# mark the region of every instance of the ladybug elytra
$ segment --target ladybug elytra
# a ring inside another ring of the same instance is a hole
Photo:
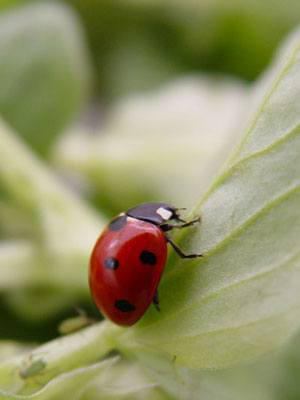
[[[119,325],[128,326],[132,325],[142,317],[152,301],[159,311],[159,303],[157,289],[166,263],[168,242],[181,258],[192,258],[201,257],[201,254],[185,254],[169,237],[167,233],[175,228],[182,228],[190,226],[200,221],[200,218],[187,222],[181,219],[178,213],[179,209],[165,203],[145,203],[120,214],[114,219],[109,224],[103,231],[95,245],[91,256],[89,274],[89,283],[92,295],[98,309],[111,320]],[[170,220],[176,224],[169,224]]]

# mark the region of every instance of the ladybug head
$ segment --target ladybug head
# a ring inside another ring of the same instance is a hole
[[[156,225],[160,225],[164,223],[173,219],[176,220],[180,220],[180,219],[177,213],[177,209],[170,205],[166,203],[158,203],[145,203],[130,209],[126,213],[126,215],[134,218],[152,223]]]

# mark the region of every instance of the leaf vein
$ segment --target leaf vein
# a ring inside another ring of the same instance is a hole
[[[218,181],[218,185],[222,184],[226,179],[232,175],[232,173],[249,160],[266,154],[278,146],[279,146],[286,143],[288,139],[289,139],[300,134],[300,123],[298,123],[295,127],[273,142],[267,146],[248,155],[240,159],[228,168],[228,169]]]
[[[218,334],[224,332],[228,332],[236,330],[239,330],[259,323],[264,322],[278,318],[278,317],[286,315],[289,312],[295,308],[299,309],[299,302],[295,302],[297,303],[293,304],[289,307],[283,311],[278,312],[270,315],[266,317],[263,317],[243,323],[239,325],[209,330],[192,334],[180,335],[180,339],[187,338],[192,339],[203,336],[208,336]],[[172,339],[164,340],[160,340],[160,343],[168,342],[169,343],[172,341],[178,341],[178,337],[173,336]]]
[[[219,242],[204,254],[204,256],[200,262],[205,262],[205,257],[211,256],[228,244],[234,237],[239,235],[243,230],[253,223],[260,217],[270,211],[276,206],[279,205],[291,195],[295,193],[300,190],[300,182],[295,185],[293,185],[286,191],[282,193],[271,201],[261,207],[254,212],[251,216],[246,219],[239,225],[230,232],[228,236],[226,236]],[[167,276],[168,278],[178,273],[182,272],[182,268],[176,268],[169,272]],[[199,260],[195,259],[189,262],[189,266],[198,263],[199,263]]]
[[[241,153],[243,146],[252,130],[254,129],[261,114],[263,112],[268,101],[278,86],[280,82],[282,77],[288,72],[289,68],[293,66],[298,52],[300,48],[300,44],[295,47],[295,48],[288,61],[284,66],[278,73],[277,77],[273,81],[273,83],[270,87],[267,93],[262,100],[261,106],[258,108],[255,116],[249,124],[249,127],[245,129],[245,134],[238,147],[235,152],[228,161],[229,166],[230,165],[231,160],[233,162],[235,158],[237,158],[237,153]],[[234,167],[237,163],[233,163],[226,171],[221,173],[221,174],[213,183],[208,189],[207,191],[195,208],[195,210],[199,209],[200,207],[211,194],[215,189],[224,179],[228,174],[232,167]]]
[[[269,100],[279,85],[283,77],[295,63],[300,47],[299,43],[295,48],[287,62],[278,73],[277,77],[272,81],[272,85],[270,85],[269,89],[263,99],[261,105],[258,109],[255,116],[247,129],[244,137],[240,143],[239,149],[239,153],[240,152],[249,135],[256,125]]]

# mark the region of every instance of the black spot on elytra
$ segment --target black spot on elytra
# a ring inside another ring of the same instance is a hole
[[[115,258],[113,257],[109,257],[105,259],[104,264],[106,268],[115,270],[116,269],[119,267],[119,261]]]
[[[123,312],[131,312],[135,310],[135,306],[128,301],[124,299],[120,299],[115,302],[115,304],[114,304],[117,309]]]
[[[143,250],[140,255],[140,260],[141,260],[143,264],[155,265],[156,263],[156,257],[154,253],[149,251]]]
[[[126,215],[123,215],[116,218],[112,221],[110,222],[109,226],[109,230],[113,231],[117,231],[121,229],[126,225],[127,219]]]

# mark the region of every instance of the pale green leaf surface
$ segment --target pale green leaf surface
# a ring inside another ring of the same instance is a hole
[[[108,323],[102,323],[104,324],[92,326],[76,333],[59,338],[22,355],[16,356],[3,361],[0,365],[0,388],[5,391],[12,393],[25,394],[32,393],[40,389],[48,382],[65,373],[76,371],[77,368],[97,363],[103,356],[113,348],[113,337],[117,328]],[[44,363],[42,369],[31,374],[30,373],[35,364],[40,362]],[[26,378],[22,378],[20,371],[29,371]]]
[[[240,365],[235,367],[217,371],[194,371],[182,368],[178,369],[173,386],[174,388],[176,382],[186,389],[186,394],[183,398],[189,400],[196,400],[200,398],[203,400],[269,400],[290,400],[299,398],[299,367],[300,363],[299,350],[299,334],[277,351],[243,366]],[[156,373],[158,381],[162,382],[162,386],[166,387],[162,380],[162,376]]]
[[[249,130],[242,143],[240,151],[235,155],[242,159],[259,151],[272,147],[282,140],[288,141],[288,136],[298,129],[299,125],[299,114],[300,110],[299,99],[299,84],[298,80],[300,59],[299,54],[299,33],[295,32],[291,37],[289,42],[286,47],[282,48],[278,56],[279,60],[269,72],[263,81],[259,83],[257,90],[261,94],[260,87],[267,90],[263,99],[259,105],[255,115],[249,127]]]
[[[81,398],[82,394],[84,393],[91,381],[97,377],[101,372],[110,367],[116,362],[116,359],[113,358],[91,365],[85,367],[77,368],[69,372],[60,374],[59,376],[51,380],[43,387],[31,393],[14,394],[0,389],[0,400],[28,400],[32,399],[37,400],[60,400],[63,398],[68,398],[76,400]],[[31,378],[37,382],[40,376],[36,376]],[[39,384],[35,383],[34,386],[40,386]]]
[[[55,340],[22,355],[5,360],[0,365],[0,393],[10,393],[13,398],[21,398],[51,399],[54,391],[61,394],[64,390],[72,399],[75,392],[82,400],[87,399],[128,399],[171,400],[170,396],[163,391],[153,379],[150,379],[135,361],[121,360],[117,357],[113,357],[99,364],[100,372],[87,389],[77,394],[77,379],[82,383],[81,378],[77,378],[79,371],[87,375],[87,379],[91,381],[89,371],[96,361],[100,359],[114,347],[116,335],[120,334],[122,330],[107,322],[104,322],[81,331]],[[75,388],[71,385],[76,382]],[[73,375],[75,382],[71,381]],[[71,378],[70,384],[67,382]]]
[[[134,361],[121,360],[111,368],[104,371],[98,379],[92,383],[80,400],[162,400],[171,400],[170,396],[159,387],[156,379],[152,379],[147,376],[139,364]]]
[[[12,340],[2,340],[4,339],[0,340],[0,359],[2,363],[4,360],[25,352],[29,350],[31,346],[27,344],[22,344]]]
[[[159,361],[153,364],[149,363],[150,358],[147,354],[148,359],[142,359],[142,364],[125,360],[116,363],[101,372],[80,398],[81,400],[116,399],[157,399],[161,400],[166,399],[198,400],[200,396],[204,400],[250,400],[254,398],[258,400],[275,400],[277,374],[282,370],[288,371],[281,359],[280,354],[265,360],[259,361],[249,366],[232,368],[222,371],[212,371],[208,372],[192,370],[179,367],[175,362],[162,362],[158,358],[151,361]],[[20,357],[14,358],[0,365],[1,389],[6,385],[6,392],[15,392],[24,393],[24,390],[34,392],[33,396],[39,400],[44,391],[37,388],[43,386],[48,382],[56,382],[58,391],[65,377],[69,377],[67,371],[73,371],[75,375],[79,365],[86,365],[94,362],[115,345],[115,340],[122,331],[108,323],[103,323],[89,328],[83,331],[54,341]],[[32,364],[42,359],[46,365],[45,369],[25,380],[26,386],[20,385],[19,376],[20,370],[27,371],[33,371]],[[50,386],[46,384],[45,391],[46,395]],[[274,371],[274,362],[277,366]],[[69,393],[73,393],[71,388]]]
[[[238,367],[215,371],[210,371],[196,370],[170,365],[168,369],[160,370],[153,368],[144,369],[145,365],[141,366],[145,371],[149,378],[158,383],[165,391],[176,399],[183,400],[258,400],[275,400],[271,388],[273,383],[266,373],[265,368],[261,368],[260,363],[257,362],[249,367]],[[273,362],[279,360],[274,358]]]
[[[139,363],[140,366],[151,379],[156,382],[166,391],[172,395],[177,399],[184,400],[267,400],[298,399],[299,395],[299,367],[300,365],[299,332],[298,335],[276,351],[247,364],[215,371],[194,370],[181,367],[173,363],[158,370],[152,366],[145,369],[146,363]]]
[[[300,36],[298,31],[292,38],[279,61],[280,68],[276,68],[265,85],[267,89],[246,131],[242,145],[237,148],[231,162],[214,184],[196,211],[202,214],[202,224],[185,238],[185,251],[204,251],[205,258],[194,261],[183,261],[178,259],[166,273],[160,286],[161,307],[162,311],[158,317],[153,309],[139,324],[124,334],[127,338],[176,356],[176,363],[198,368],[214,368],[229,365],[258,356],[271,350],[287,339],[300,326],[300,254],[299,250],[300,238],[300,157],[300,132],[298,128],[300,113],[294,112],[300,103]]]
[[[40,389],[48,382],[65,373],[74,371],[78,368],[96,363],[108,352],[113,349],[114,341],[114,337],[118,330],[115,326],[107,322],[105,322],[80,331],[54,340],[31,351],[21,355],[4,360],[0,365],[0,388],[7,392],[22,394],[28,393],[32,393]],[[43,368],[36,372],[35,364],[43,362]],[[21,376],[20,371],[29,371],[25,379]],[[35,373],[31,374],[32,369]]]
[[[10,125],[40,152],[45,154],[54,138],[70,121],[86,99],[88,92],[90,80],[90,67],[79,24],[75,16],[68,8],[58,4],[45,3],[26,6],[4,12],[0,15],[0,113]]]

